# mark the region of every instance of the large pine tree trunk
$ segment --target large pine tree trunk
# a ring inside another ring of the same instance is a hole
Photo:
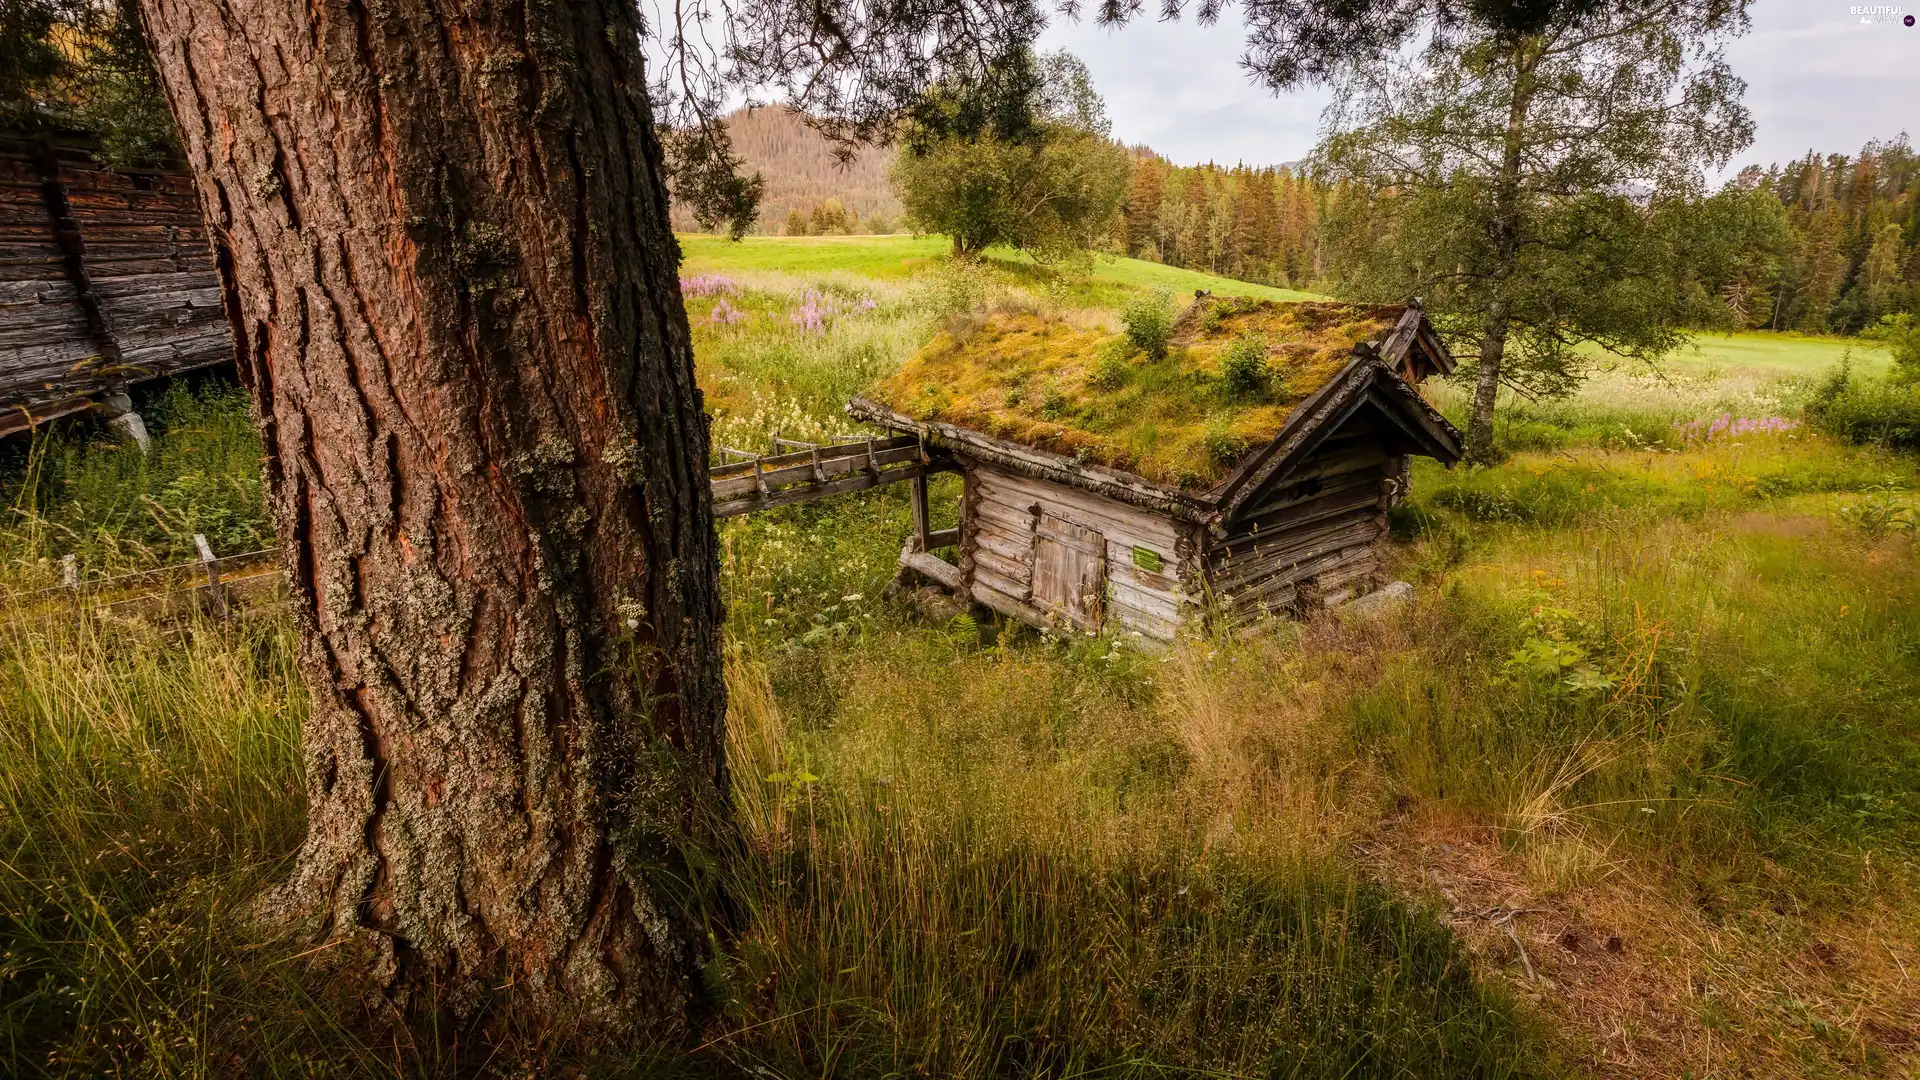
[[[434,0],[141,0],[161,76],[204,200],[245,380],[256,402],[268,499],[284,542],[308,686],[309,833],[290,881],[269,901],[314,934],[372,940],[379,975],[403,1005],[426,989],[456,1008],[501,985],[548,1013],[669,1031],[682,1021],[707,935],[694,876],[700,844],[724,818],[716,553],[706,472],[707,435],[677,280],[677,263],[631,0],[447,4]]]

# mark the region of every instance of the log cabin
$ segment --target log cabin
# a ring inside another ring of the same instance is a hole
[[[124,391],[137,382],[233,360],[233,342],[197,196],[188,175],[176,169],[121,170],[99,167],[86,137],[72,133],[0,131],[0,436],[25,429],[57,416],[96,407],[123,416],[130,405]]]
[[[928,462],[962,475],[961,517],[956,527],[937,531],[928,520],[925,477],[914,479],[915,532],[901,556],[903,571],[929,578],[966,600],[1039,627],[1092,633],[1110,629],[1165,643],[1190,621],[1214,612],[1236,622],[1266,613],[1297,614],[1361,596],[1382,585],[1388,510],[1407,492],[1412,454],[1451,464],[1461,459],[1462,436],[1417,390],[1428,376],[1453,370],[1453,359],[1416,300],[1400,307],[1220,298],[1202,293],[1176,319],[1164,356],[1151,356],[1130,344],[1108,318],[1001,311],[943,331],[896,374],[848,403],[851,417],[921,439]]]

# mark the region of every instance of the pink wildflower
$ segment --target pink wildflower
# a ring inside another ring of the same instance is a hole
[[[830,321],[837,317],[852,316],[875,310],[879,304],[871,298],[863,298],[851,307],[843,306],[836,298],[808,288],[803,295],[801,306],[790,314],[790,322],[806,331],[825,332]]]
[[[680,284],[683,295],[689,297],[700,297],[733,294],[739,292],[739,284],[732,279],[720,274],[708,274],[680,278]]]
[[[709,325],[734,325],[744,321],[748,318],[748,313],[733,306],[723,297],[714,306],[707,321]]]

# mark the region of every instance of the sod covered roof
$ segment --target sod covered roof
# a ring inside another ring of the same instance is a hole
[[[1383,342],[1407,308],[1324,302],[1285,303],[1241,298],[1199,297],[1178,318],[1166,357],[1155,360],[1130,344],[1124,334],[1063,314],[1000,311],[977,318],[958,330],[943,330],[896,374],[874,387],[867,397],[915,420],[937,421],[1133,474],[1187,492],[1204,491],[1221,481],[1244,457],[1274,440],[1295,408],[1352,363],[1355,345]],[[1260,389],[1235,393],[1222,375],[1222,359],[1240,341],[1258,342],[1265,349],[1267,377]]]

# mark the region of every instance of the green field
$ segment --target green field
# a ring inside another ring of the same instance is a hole
[[[1912,1077],[1920,1063],[1920,587],[1913,455],[1818,435],[1803,422],[1810,384],[1848,348],[1842,341],[1713,335],[1661,372],[1604,370],[1568,401],[1507,403],[1497,426],[1511,459],[1481,470],[1416,463],[1412,497],[1394,511],[1393,574],[1417,585],[1412,605],[1373,619],[1340,614],[1198,633],[1159,653],[1123,636],[1048,636],[887,596],[912,511],[890,488],[722,522],[730,761],[745,844],[723,868],[734,929],[705,978],[715,1006],[700,1042],[666,1052],[613,1046],[568,1051],[522,1036],[509,1014],[404,1039],[369,1015],[328,951],[262,934],[247,906],[285,867],[305,825],[296,629],[285,612],[185,627],[90,617],[0,623],[0,1074],[23,1077],[162,1076],[1286,1077]],[[1158,288],[1258,289],[1129,260],[1098,261],[1089,279],[1052,279],[1008,255],[954,268],[939,238],[720,239],[684,236],[687,275],[715,275],[687,305],[717,443],[747,447],[847,431],[844,400],[890,372],[940,327],[989,304],[1026,310],[1118,301]],[[244,396],[218,381],[144,392],[158,450],[148,459],[80,420],[0,447],[0,573],[9,592],[57,585],[66,553],[89,578],[181,559],[198,531],[239,546],[267,535]],[[1702,423],[1721,415],[1782,421],[1767,434],[1711,434]],[[935,483],[936,528],[956,515],[957,480]],[[1431,387],[1456,417],[1465,389]]]
[[[771,270],[796,275],[842,272],[885,281],[905,280],[940,264],[952,249],[945,237],[912,235],[789,237],[750,236],[736,242],[708,234],[683,234],[678,237],[685,257],[683,273]],[[1091,281],[1131,289],[1164,289],[1184,295],[1203,288],[1221,295],[1244,295],[1277,300],[1315,299],[1318,294],[1282,289],[1129,258],[1100,255],[1095,258]],[[1018,270],[1033,267],[1031,259],[1011,249],[995,248],[986,252],[989,260]]]
[[[1886,349],[1877,342],[1831,337],[1751,332],[1734,334],[1706,333],[1696,335],[1691,346],[1676,353],[1672,359],[1679,364],[1700,367],[1737,367],[1775,375],[1814,375],[1832,368],[1846,358],[1860,372],[1876,374],[1884,372],[1890,363]]]

